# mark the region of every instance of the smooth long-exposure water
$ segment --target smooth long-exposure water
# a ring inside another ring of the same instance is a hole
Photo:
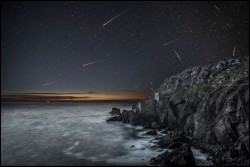
[[[131,104],[127,103],[89,103],[85,102],[83,103],[2,103],[1,108],[1,161],[2,165],[144,165],[148,164],[150,157],[155,156],[160,153],[158,150],[149,149],[150,145],[149,140],[152,140],[152,137],[141,137],[137,135],[143,132],[141,127],[134,127],[120,123],[107,123],[106,120],[111,116],[109,113],[113,107],[118,107],[122,109],[131,109]]]
[[[166,150],[152,147],[156,141],[154,138],[159,136],[141,136],[141,134],[147,132],[139,126],[133,127],[130,125],[114,122],[106,122],[106,120],[112,116],[109,113],[113,107],[117,107],[121,109],[131,109],[131,103],[103,103],[84,102],[80,103],[1,103],[1,165],[148,165],[150,158],[163,152]],[[199,152],[193,151],[195,157],[202,160],[206,157]]]

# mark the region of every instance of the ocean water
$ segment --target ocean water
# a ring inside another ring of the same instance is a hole
[[[116,122],[106,122],[106,120],[112,116],[109,113],[113,107],[117,107],[121,109],[131,109],[132,103],[95,103],[91,102],[73,103],[58,103],[1,103],[1,165],[79,165],[149,165],[149,159],[167,150],[153,147],[152,146],[156,143],[155,136],[140,136],[147,131],[138,126],[134,127],[133,126]],[[198,159],[204,159],[204,155],[197,151],[193,151]],[[158,136],[162,136],[160,132]]]

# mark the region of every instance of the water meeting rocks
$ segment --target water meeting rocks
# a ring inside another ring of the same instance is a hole
[[[151,158],[150,163],[151,165],[164,166],[196,166],[196,163],[193,154],[189,145],[185,143],[178,148],[172,151],[171,152],[167,151],[159,155],[155,158]]]
[[[249,57],[242,57],[238,58],[231,58],[219,61],[219,62],[202,66],[197,66],[189,68],[178,74],[172,76],[168,78],[161,84],[159,88],[152,92],[148,99],[133,106],[133,110],[129,111],[123,111],[117,120],[126,123],[133,125],[141,125],[145,128],[167,128],[172,131],[181,132],[190,139],[197,143],[203,143],[213,145],[218,145],[226,148],[224,153],[227,155],[223,160],[223,164],[230,164],[237,165],[241,164],[248,165],[250,159],[246,158],[249,154]],[[167,135],[164,140],[160,141],[159,144],[165,147],[170,146],[174,148],[187,141],[180,141]],[[156,94],[159,95],[159,99],[156,99]]]

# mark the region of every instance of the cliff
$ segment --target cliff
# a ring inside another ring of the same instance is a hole
[[[222,146],[229,147],[229,153],[231,157],[240,157],[244,155],[249,155],[249,57],[243,57],[241,58],[230,58],[216,63],[203,66],[197,66],[189,68],[178,74],[170,77],[165,80],[158,89],[153,92],[148,99],[138,104],[133,106],[133,110],[129,111],[123,111],[122,114],[112,119],[135,125],[142,125],[146,128],[167,128],[176,131],[180,131],[193,140],[203,142],[209,144],[218,144]]]

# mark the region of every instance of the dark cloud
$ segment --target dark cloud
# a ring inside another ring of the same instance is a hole
[[[66,96],[68,95],[62,96],[53,96],[43,95],[25,94],[14,94],[10,95],[1,95],[1,101],[32,101],[36,102],[45,101],[77,101],[81,100],[82,101],[90,99],[92,97],[86,96],[77,97],[73,96]]]
[[[98,92],[90,91],[86,93],[90,94],[100,94],[102,92]]]

